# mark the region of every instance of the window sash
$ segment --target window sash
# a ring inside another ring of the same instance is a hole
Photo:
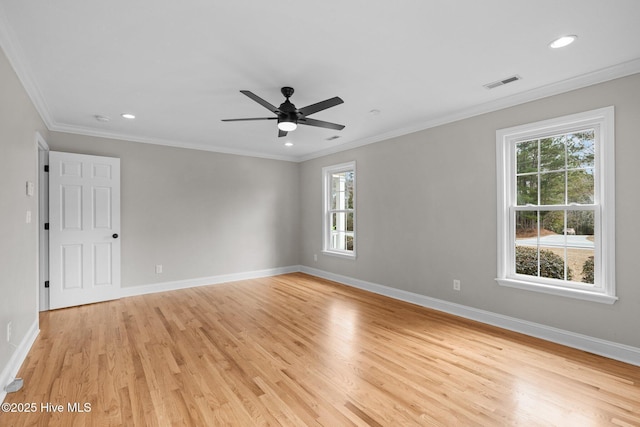
[[[531,131],[520,136],[509,140],[508,146],[511,156],[511,161],[508,166],[510,185],[512,191],[510,204],[518,205],[518,177],[537,177],[536,191],[537,195],[537,205],[541,205],[542,195],[542,176],[549,176],[553,174],[563,174],[564,190],[563,196],[564,202],[569,202],[569,177],[571,172],[592,170],[594,175],[593,179],[594,189],[593,199],[595,204],[599,204],[599,165],[601,165],[600,147],[602,136],[600,122],[591,122],[583,125],[574,125],[560,126],[552,131],[546,132]],[[547,169],[543,167],[542,140],[560,138],[568,134],[578,134],[593,131],[594,158],[593,163],[586,166],[574,167],[570,166],[570,159],[568,147],[565,142],[562,168]],[[535,170],[524,172],[518,172],[518,144],[536,142],[536,161]],[[560,205],[564,203],[556,203]]]
[[[589,291],[604,292],[601,274],[594,274],[594,284],[584,284],[578,281],[563,279],[559,279],[521,274],[516,272],[516,256],[515,251],[517,246],[516,231],[516,213],[524,211],[532,212],[547,211],[592,211],[594,214],[594,246],[593,250],[594,256],[594,271],[599,273],[601,268],[602,257],[598,256],[601,250],[600,227],[601,210],[599,206],[593,205],[579,205],[581,206],[568,205],[560,206],[555,205],[551,206],[544,206],[510,207],[509,212],[509,261],[506,277],[518,280],[528,280],[539,281],[551,285]],[[539,240],[540,236],[536,236],[537,243],[536,247],[538,251],[550,248],[557,248],[564,249],[565,255],[563,258],[565,269],[565,273],[568,266],[568,257],[566,251],[569,249],[580,249],[580,246],[572,245],[567,243],[567,238],[568,234],[566,233],[559,235],[564,237],[564,244],[542,243]],[[541,230],[540,224],[538,224],[537,231]]]

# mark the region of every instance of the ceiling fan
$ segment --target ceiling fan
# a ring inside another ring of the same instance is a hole
[[[282,87],[281,92],[286,99],[278,108],[249,91],[245,90],[239,91],[274,113],[277,117],[251,118],[227,119],[221,120],[226,122],[233,121],[272,120],[277,120],[279,132],[278,137],[286,136],[288,132],[295,130],[298,124],[325,128],[337,130],[341,130],[346,126],[329,122],[308,118],[307,116],[340,104],[344,102],[341,98],[336,97],[323,101],[298,109],[288,100],[294,93],[293,87]]]

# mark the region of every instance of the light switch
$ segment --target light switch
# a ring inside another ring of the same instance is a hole
[[[32,220],[32,214],[30,210],[27,210],[26,213],[26,217],[25,219],[27,224],[30,224]]]
[[[27,181],[26,184],[26,192],[27,196],[33,196],[34,194],[34,183],[30,181]]]

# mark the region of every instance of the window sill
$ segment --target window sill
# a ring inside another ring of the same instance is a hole
[[[323,254],[337,257],[347,259],[355,260],[356,256],[355,252],[350,253],[338,251],[322,250]]]
[[[609,295],[597,292],[576,289],[572,289],[549,285],[541,284],[519,280],[502,278],[495,278],[499,285],[509,287],[554,295],[600,303],[613,304],[619,299],[615,296]]]

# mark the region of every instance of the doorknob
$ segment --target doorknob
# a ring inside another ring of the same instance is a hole
[[[114,233],[112,236],[115,240],[116,239],[120,236],[119,235]]]

